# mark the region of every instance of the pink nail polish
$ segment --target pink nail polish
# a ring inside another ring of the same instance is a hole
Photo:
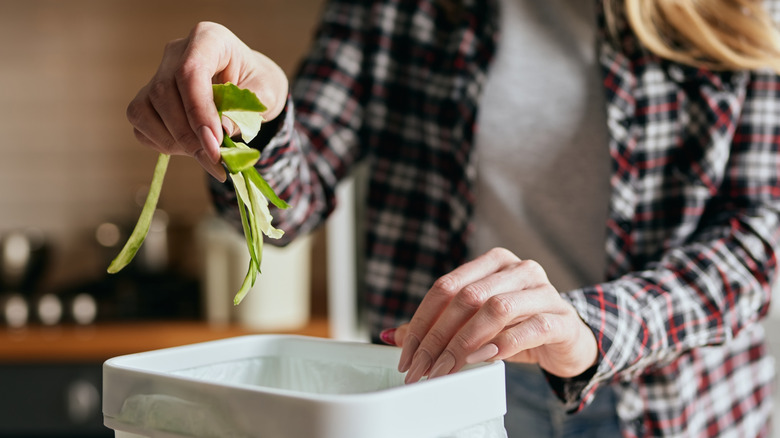
[[[380,334],[380,339],[384,342],[389,345],[397,345],[395,341],[395,334],[397,329],[395,328],[384,329]]]
[[[412,361],[413,357],[420,343],[413,335],[409,334],[405,339],[403,345],[403,349],[401,357],[399,361],[399,366],[398,370],[402,373],[408,371]]]
[[[448,357],[441,359],[440,357],[439,363],[435,364],[431,371],[429,375],[429,379],[438,377],[443,376],[450,373],[453,368],[455,364],[454,358],[453,360],[451,356],[446,356]]]
[[[405,379],[405,384],[414,383],[420,380],[428,371],[430,367],[430,361],[426,358],[420,358],[410,369]]]
[[[465,361],[469,364],[473,364],[489,360],[498,354],[499,350],[497,345],[492,343],[488,343],[468,356]]]
[[[195,152],[194,157],[208,173],[216,179],[221,182],[225,181],[227,177],[224,170],[221,166],[216,165],[208,158],[206,153],[202,149]]]
[[[206,126],[201,126],[199,133],[200,138],[202,147],[206,152],[207,156],[212,162],[216,164],[220,162],[219,149],[219,145],[216,138],[211,130]]]

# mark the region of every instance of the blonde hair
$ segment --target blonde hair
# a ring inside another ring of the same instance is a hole
[[[633,31],[647,48],[660,57],[686,64],[720,70],[734,70],[770,68],[780,74],[780,32],[764,7],[761,0],[605,0],[608,22],[615,24],[618,7],[622,6]]]

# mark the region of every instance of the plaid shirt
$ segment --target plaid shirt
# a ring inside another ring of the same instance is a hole
[[[756,322],[767,312],[777,267],[780,197],[780,78],[768,72],[715,73],[662,61],[643,48],[625,24],[618,23],[618,37],[608,36],[600,13],[598,47],[606,97],[612,173],[606,244],[608,267],[603,283],[564,293],[596,334],[601,360],[592,378],[567,381],[560,395],[573,411],[586,405],[599,384],[616,384],[620,396],[618,411],[625,436],[767,436],[775,365],[765,351],[763,330]],[[408,321],[434,280],[465,261],[474,199],[473,141],[477,107],[497,38],[496,6],[493,1],[467,0],[458,8],[443,0],[360,1],[336,0],[328,2],[312,49],[300,68],[283,121],[264,150],[258,167],[294,208],[274,213],[287,241],[320,225],[334,207],[334,188],[358,160],[369,163],[365,226],[365,298],[374,337],[380,329]],[[224,211],[235,206],[230,190],[214,185],[217,203]]]

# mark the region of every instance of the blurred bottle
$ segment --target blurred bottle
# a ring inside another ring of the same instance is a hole
[[[20,293],[6,293],[1,295],[0,296],[0,322],[4,325],[11,328],[17,329],[25,327],[28,323],[30,311],[27,300]]]
[[[36,313],[37,319],[43,326],[53,326],[58,324],[62,321],[63,315],[63,305],[61,300],[57,295],[50,293],[40,295],[36,300],[34,308]]]
[[[82,292],[77,294],[70,299],[68,310],[70,316],[75,323],[79,325],[85,325],[92,324],[97,318],[98,307],[95,299],[91,294]]]

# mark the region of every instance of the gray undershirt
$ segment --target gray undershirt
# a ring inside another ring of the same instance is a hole
[[[501,37],[481,101],[476,138],[477,169],[475,231],[470,249],[474,257],[495,246],[507,247],[522,259],[535,259],[543,266],[554,286],[561,292],[602,281],[605,261],[604,233],[609,193],[610,166],[603,90],[595,50],[595,2],[583,0],[499,0]]]

